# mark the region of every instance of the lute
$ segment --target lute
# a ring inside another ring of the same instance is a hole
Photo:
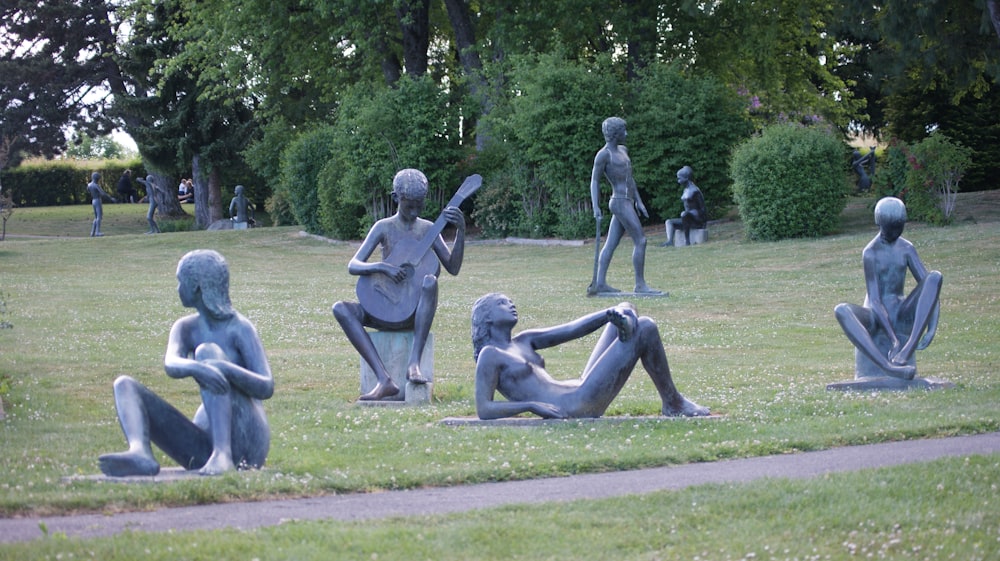
[[[395,243],[392,251],[383,261],[406,270],[405,278],[398,282],[381,272],[360,276],[356,286],[356,292],[360,304],[369,315],[382,322],[389,323],[400,323],[411,317],[415,311],[419,298],[419,293],[424,276],[428,274],[437,274],[439,267],[438,257],[430,249],[447,224],[447,220],[443,211],[420,240],[402,239]],[[481,175],[475,174],[466,178],[457,192],[449,201],[446,206],[460,206],[464,201],[478,190],[482,182]]]

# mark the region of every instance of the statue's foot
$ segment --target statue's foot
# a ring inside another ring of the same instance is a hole
[[[643,284],[641,285],[636,285],[634,292],[638,294],[663,295],[663,291],[657,290],[650,287],[647,285]]]
[[[99,468],[106,476],[119,477],[143,475],[148,476],[157,475],[160,470],[160,466],[153,457],[142,452],[127,452],[106,454],[99,456]]]
[[[229,454],[221,453],[215,450],[204,466],[199,470],[199,474],[208,476],[213,475],[218,475],[235,469],[235,465],[232,460]]]
[[[672,247],[673,245],[671,241],[667,241],[665,242],[660,244],[659,247]]]
[[[406,379],[410,382],[416,384],[426,384],[430,382],[430,380],[424,376],[420,370],[418,365],[412,365],[408,367]]]
[[[383,398],[393,396],[399,393],[399,389],[391,379],[387,379],[384,383],[380,382],[369,392],[359,397],[359,401],[366,401],[379,400]]]
[[[679,406],[670,407],[666,404],[663,405],[661,412],[664,416],[684,416],[689,417],[702,416],[706,416],[710,415],[710,410],[706,407],[701,406],[687,399],[682,397],[681,402]]]
[[[889,376],[911,381],[916,375],[916,367],[911,365],[898,365],[892,364],[892,367],[883,369]]]
[[[590,289],[590,293],[618,293],[622,291],[607,284],[598,284]]]

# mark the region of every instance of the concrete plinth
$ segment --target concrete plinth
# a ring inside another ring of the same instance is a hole
[[[695,245],[705,243],[708,238],[707,228],[705,229],[691,229],[689,237],[690,245]],[[667,241],[667,245],[671,245],[675,247],[685,247],[685,238],[683,229],[675,228],[672,239]]]
[[[889,376],[870,376],[847,381],[832,383],[826,386],[827,390],[848,391],[895,391],[918,390],[935,390],[952,388],[955,384],[946,380],[934,378],[923,378],[915,377],[911,381]]]
[[[400,393],[378,401],[368,402],[358,401],[362,404],[372,404],[388,402],[397,402],[409,405],[422,405],[430,402],[433,384],[433,363],[434,341],[433,334],[429,334],[420,362],[421,371],[424,377],[431,381],[426,384],[414,384],[407,381],[406,376],[409,355],[413,340],[413,331],[373,331],[368,333],[392,380],[400,389]],[[362,395],[372,390],[378,382],[372,367],[362,358],[360,364],[360,391]]]

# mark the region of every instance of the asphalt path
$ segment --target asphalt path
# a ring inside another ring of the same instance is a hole
[[[926,462],[945,457],[1000,454],[1000,432],[979,435],[916,440],[837,448],[828,450],[628,471],[439,488],[323,496],[310,498],[241,503],[217,504],[108,515],[94,514],[71,516],[0,519],[0,542],[30,541],[44,537],[42,523],[49,533],[84,538],[114,535],[126,531],[154,532],[204,530],[231,528],[247,530],[295,521],[318,520],[342,520],[347,521],[454,513],[513,504],[535,504],[642,494],[706,484],[743,483],[768,478],[805,479],[827,474]]]

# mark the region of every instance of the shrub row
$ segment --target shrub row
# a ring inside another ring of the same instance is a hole
[[[116,196],[115,189],[118,179],[127,168],[133,170],[133,178],[144,176],[145,172],[140,159],[126,161],[111,160],[88,162],[50,161],[25,163],[15,168],[3,170],[0,179],[4,191],[11,193],[14,204],[21,207],[70,205],[90,202],[85,189],[93,172],[98,172],[101,176],[99,184],[110,196]],[[142,195],[144,186],[133,180],[133,184]],[[92,164],[92,168],[85,165]]]

